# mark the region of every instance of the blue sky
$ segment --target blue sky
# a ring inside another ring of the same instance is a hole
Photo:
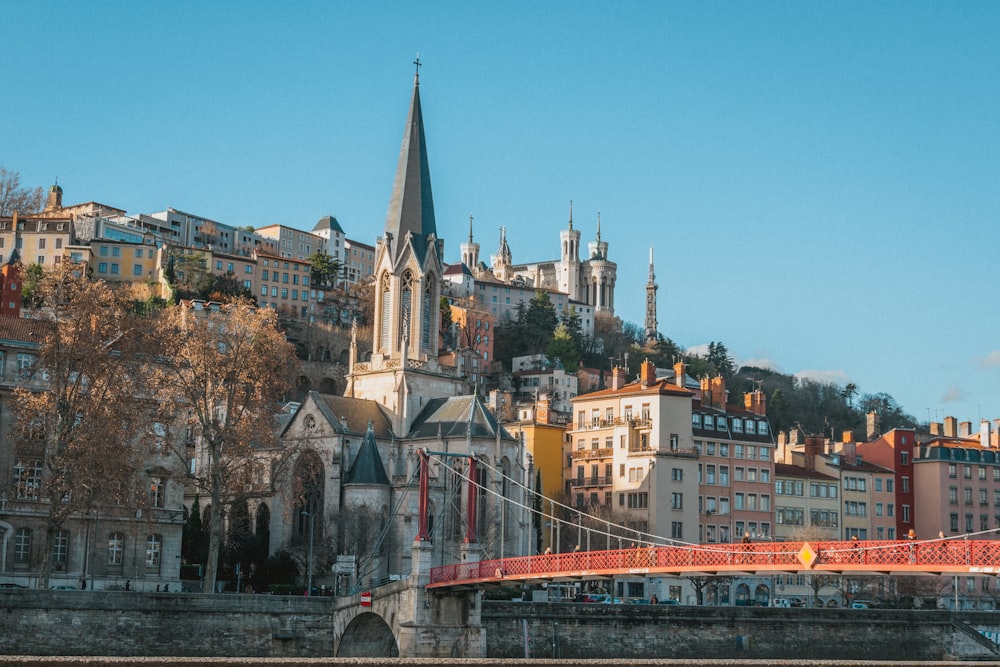
[[[455,261],[472,213],[483,256],[495,251],[503,224],[516,262],[554,258],[572,199],[576,226],[591,240],[599,211],[611,258],[618,262],[617,313],[641,324],[649,245],[656,246],[660,331],[686,348],[722,340],[737,360],[890,394],[920,420],[1000,418],[1000,313],[993,259],[1000,242],[1000,4],[993,2],[576,2],[10,3],[4,10],[4,49],[0,64],[0,164],[20,172],[24,183],[48,186],[57,176],[67,203],[95,200],[138,213],[173,207],[240,226],[282,223],[309,230],[322,215],[334,214],[351,237],[371,242],[382,230],[411,89],[414,56],[421,55],[421,90],[439,233],[446,239],[446,260]]]

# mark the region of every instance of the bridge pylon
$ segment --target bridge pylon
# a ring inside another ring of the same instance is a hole
[[[486,656],[486,636],[482,626],[480,593],[478,589],[428,591],[432,566],[433,546],[430,541],[416,540],[411,547],[412,567],[408,592],[400,601],[398,640],[399,657],[440,657],[481,658]],[[481,557],[481,547],[472,541],[461,548],[462,559],[477,563]]]

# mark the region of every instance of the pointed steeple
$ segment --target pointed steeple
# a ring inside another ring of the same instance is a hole
[[[395,241],[392,246],[393,260],[398,254],[408,233],[416,237],[425,237],[432,234],[436,235],[436,229],[431,184],[419,93],[419,68],[414,79],[413,93],[407,122],[403,138],[392,194],[386,219],[385,230]]]
[[[377,448],[374,432],[373,423],[369,420],[367,431],[358,454],[346,476],[344,484],[378,485],[388,486],[390,483]]]

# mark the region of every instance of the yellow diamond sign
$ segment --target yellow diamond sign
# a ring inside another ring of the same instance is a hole
[[[808,543],[804,543],[797,555],[800,562],[807,568],[811,568],[817,559],[817,554]]]

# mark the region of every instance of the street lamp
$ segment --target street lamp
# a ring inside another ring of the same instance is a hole
[[[302,510],[300,515],[309,517],[309,545],[307,565],[307,595],[312,596],[312,582],[313,560],[313,545],[314,523],[314,513],[304,510]]]

